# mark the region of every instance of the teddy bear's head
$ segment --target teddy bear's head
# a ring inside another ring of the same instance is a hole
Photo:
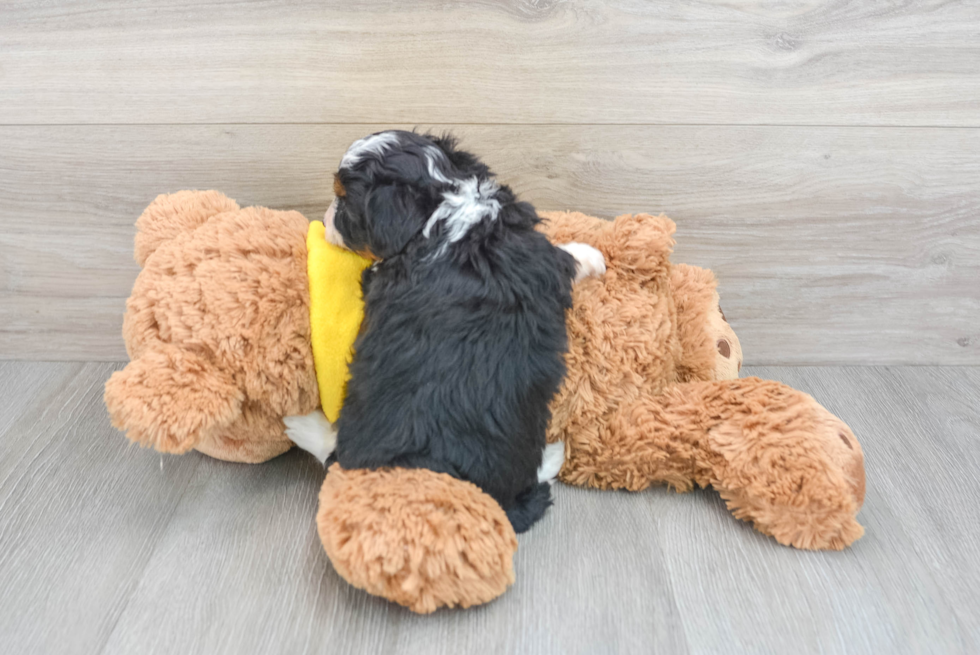
[[[670,263],[675,225],[666,217],[641,214],[606,221],[575,212],[542,213],[542,229],[555,243],[583,240],[595,245],[607,259],[607,273],[601,278],[583,280],[574,290],[574,307],[568,314],[569,351],[567,356],[568,372],[562,391],[552,404],[553,418],[549,439],[591,439],[608,410],[683,381],[737,379],[742,360],[741,345],[721,311],[714,277],[710,270]]]

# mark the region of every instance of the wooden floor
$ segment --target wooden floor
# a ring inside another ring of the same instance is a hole
[[[174,458],[134,447],[109,426],[101,399],[102,386],[115,364],[6,362],[0,370],[0,651],[19,655],[61,653],[425,653],[971,653],[980,650],[980,368],[895,367],[891,368],[752,368],[744,373],[774,378],[807,391],[850,424],[862,442],[867,457],[868,495],[860,518],[867,534],[844,553],[803,552],[783,547],[732,518],[711,490],[679,495],[659,488],[636,494],[590,491],[556,485],[556,503],[544,520],[519,539],[515,586],[490,606],[421,617],[349,587],[331,568],[314,530],[316,495],[325,473],[309,456],[295,451],[261,466],[235,465],[193,454]]]

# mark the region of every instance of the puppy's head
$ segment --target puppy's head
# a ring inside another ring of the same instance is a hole
[[[452,137],[436,138],[405,131],[384,131],[364,137],[352,144],[343,157],[334,179],[335,198],[324,218],[327,241],[375,259],[384,259],[403,252],[413,240],[427,240],[440,235],[451,239],[460,222],[472,224],[475,220],[495,212],[493,195],[499,187],[492,181],[489,169],[468,153],[456,150]]]

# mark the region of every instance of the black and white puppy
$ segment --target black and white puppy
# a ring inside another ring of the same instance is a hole
[[[336,457],[344,468],[422,467],[472,482],[494,498],[506,512],[516,532],[526,531],[551,505],[549,484],[538,477],[552,478],[560,467],[560,455],[552,471],[540,472],[551,401],[564,378],[567,343],[564,311],[571,306],[571,285],[576,278],[605,271],[601,253],[583,244],[552,245],[534,226],[540,221],[532,205],[518,201],[510,188],[497,182],[489,168],[469,153],[459,150],[451,137],[435,138],[405,131],[387,131],[365,137],[348,148],[335,177],[336,200],[325,217],[327,240],[377,260],[363,275],[365,318],[352,361],[346,397],[337,426]]]

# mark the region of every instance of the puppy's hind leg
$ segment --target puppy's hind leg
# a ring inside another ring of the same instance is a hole
[[[537,474],[538,482],[550,482],[557,477],[564,463],[565,454],[564,452],[565,446],[563,441],[547,444],[542,455],[542,463],[538,469]]]
[[[286,429],[286,434],[298,447],[312,453],[323,465],[336,448],[337,433],[334,427],[326,417],[321,409],[318,408],[309,414],[288,416],[283,419]]]
[[[529,487],[518,495],[513,506],[505,512],[511,523],[515,533],[521,533],[526,531],[543,516],[546,510],[552,503],[550,492],[550,484],[543,482]]]

